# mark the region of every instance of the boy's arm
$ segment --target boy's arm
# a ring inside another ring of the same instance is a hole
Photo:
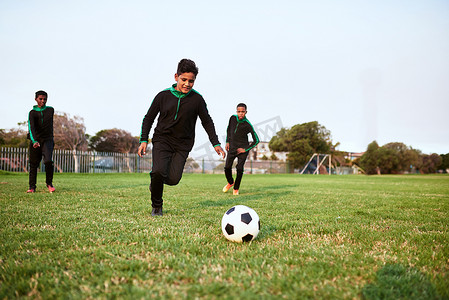
[[[220,141],[219,143],[218,137],[216,133],[215,128],[213,121],[208,112],[206,104],[203,100],[199,108],[199,116],[201,120],[202,125],[208,135],[210,141],[213,146],[213,147],[220,146]]]
[[[226,157],[226,153],[224,152],[218,139],[213,121],[208,112],[206,104],[204,99],[200,105],[199,112],[199,116],[201,120],[203,128],[204,128],[209,137],[209,139],[214,148],[214,149],[223,159]]]
[[[160,110],[160,101],[158,97],[156,96],[146,114],[142,122],[141,132],[139,142],[144,143],[142,142],[148,143],[149,138],[149,134],[154,121]]]
[[[146,154],[146,150],[149,139],[149,133],[151,129],[153,123],[156,117],[160,110],[159,101],[157,95],[156,97],[153,101],[142,122],[141,132],[139,141],[140,145],[137,151],[138,155],[141,157]]]
[[[232,130],[232,117],[234,116],[231,116],[228,123],[227,130],[225,150],[228,151],[229,151],[230,147],[230,138]]]
[[[259,142],[259,140],[258,136],[251,123],[248,121],[247,123],[249,124],[251,129],[252,141],[246,150],[246,152],[250,150],[256,146]]]
[[[232,120],[233,116],[231,116],[229,120],[227,130],[226,143],[230,143],[230,138],[232,130]]]
[[[33,144],[33,145],[37,143],[38,143],[36,139],[36,134],[35,119],[33,116],[33,111],[31,111],[29,112],[28,121],[28,127],[30,139]]]

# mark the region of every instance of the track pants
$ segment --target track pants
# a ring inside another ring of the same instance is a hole
[[[236,151],[229,151],[227,155],[226,161],[224,169],[226,178],[229,184],[234,184],[234,189],[237,190],[239,189],[240,185],[243,175],[244,169],[244,165],[249,153],[250,152],[247,152],[239,154],[238,155]],[[235,181],[234,180],[232,174],[232,165],[236,157],[237,159],[237,163],[236,167],[237,173]]]
[[[42,157],[45,166],[46,176],[46,185],[52,185],[54,169],[54,165],[52,160],[52,156],[54,147],[54,140],[47,140],[40,143],[40,147],[34,149],[32,141],[30,142],[29,153],[29,164],[30,168],[29,173],[29,187],[34,189],[36,188],[37,174],[37,170],[42,159]]]
[[[153,147],[152,151],[153,163],[152,170],[150,174],[151,178],[150,188],[151,194],[152,207],[159,208],[163,206],[163,190],[164,184],[171,185],[177,185],[181,179],[185,163],[188,157],[189,151],[184,151],[176,150],[170,143],[158,141],[160,142],[153,142]]]

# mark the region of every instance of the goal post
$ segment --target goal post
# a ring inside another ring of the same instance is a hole
[[[331,154],[324,154],[314,153],[312,156],[303,168],[300,173],[300,174],[304,174],[305,170],[309,170],[309,175],[311,170],[312,172],[313,170],[312,174],[320,174],[320,168],[325,164],[327,159],[328,167],[328,174],[331,175],[332,173],[332,159]]]

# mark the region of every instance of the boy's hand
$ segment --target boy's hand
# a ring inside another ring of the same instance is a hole
[[[35,142],[33,145],[33,148],[37,148],[41,146],[40,145],[39,142]]]
[[[238,154],[244,153],[247,151],[243,148],[238,148],[237,151]]]
[[[147,143],[146,142],[142,142],[139,147],[137,152],[139,156],[140,157],[141,157],[146,154]]]
[[[223,150],[220,145],[216,146],[214,148],[217,153],[217,154],[221,155],[223,159],[226,157],[226,153]]]
[[[228,143],[226,143],[225,148],[226,151],[229,151],[230,144]]]

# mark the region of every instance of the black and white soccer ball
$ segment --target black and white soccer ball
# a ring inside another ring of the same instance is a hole
[[[252,209],[246,206],[242,205],[236,205],[228,210],[223,216],[221,225],[224,236],[229,240],[235,242],[248,242],[254,240],[257,236],[260,230],[260,220],[258,214]]]

